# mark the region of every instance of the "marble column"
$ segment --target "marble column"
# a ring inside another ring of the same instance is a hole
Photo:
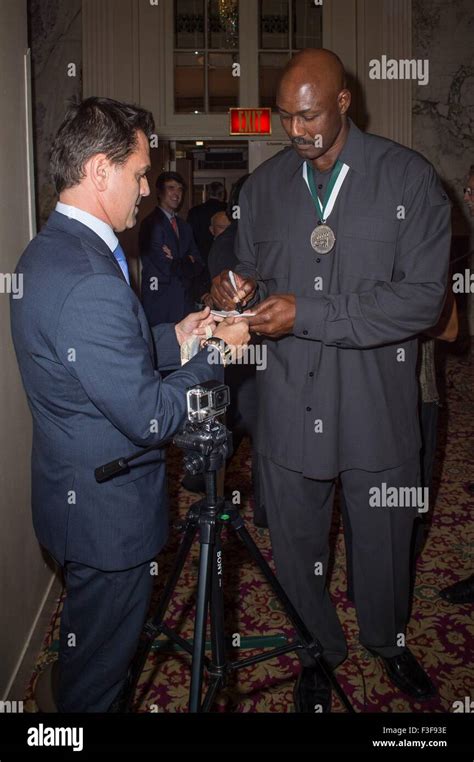
[[[32,55],[32,78],[35,163],[38,228],[43,225],[56,201],[55,192],[49,176],[49,154],[53,138],[64,116],[69,100],[74,97],[81,98],[82,90],[82,28],[81,24],[82,0],[69,0],[65,3],[58,0],[30,0],[28,5],[31,49]]]
[[[472,32],[472,3],[468,0],[459,0],[455,3],[447,3],[443,0],[413,0],[413,52],[415,57],[428,58],[430,65],[429,83],[425,86],[413,85],[413,147],[432,162],[440,176],[454,204],[452,217],[455,254],[474,249],[474,218],[469,216],[467,207],[463,200],[463,193],[470,165],[474,164],[474,50]],[[470,333],[474,336],[474,298],[472,294],[467,296]],[[471,255],[470,269],[474,272],[474,260]]]

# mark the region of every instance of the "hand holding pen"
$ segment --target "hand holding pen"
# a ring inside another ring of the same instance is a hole
[[[234,273],[232,272],[234,271],[229,270],[229,279],[237,295],[239,294],[239,291]],[[239,314],[243,313],[244,309],[244,307],[241,301],[240,301],[236,303],[235,308]]]
[[[242,314],[248,301],[254,296],[257,284],[255,280],[251,278],[245,278],[229,270],[225,270],[213,279],[211,291],[211,295],[215,304],[221,309],[229,311],[235,309]]]

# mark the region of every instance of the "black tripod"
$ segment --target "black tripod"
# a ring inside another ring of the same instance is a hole
[[[111,711],[129,711],[137,684],[154,641],[159,634],[163,634],[192,656],[192,669],[189,702],[189,712],[206,712],[210,710],[220,689],[225,686],[229,674],[245,667],[292,651],[305,650],[324,671],[348,712],[354,711],[347,697],[323,658],[321,644],[313,637],[296,611],[247,530],[239,513],[233,505],[217,495],[216,473],[224,464],[231,448],[231,435],[222,424],[214,420],[196,424],[187,422],[183,432],[174,438],[174,443],[185,450],[184,461],[187,471],[193,474],[204,473],[207,496],[192,505],[186,517],[183,536],[172,570],[153,618],[147,622],[124,689]],[[223,571],[221,532],[224,525],[231,525],[270,585],[297,634],[297,638],[288,644],[249,658],[235,661],[227,661],[224,630]],[[197,533],[199,534],[200,551],[194,636],[192,646],[166,625],[164,619],[172,596]],[[212,658],[205,656],[206,632],[209,609],[210,615]],[[202,690],[204,666],[210,677],[210,685],[203,699]]]

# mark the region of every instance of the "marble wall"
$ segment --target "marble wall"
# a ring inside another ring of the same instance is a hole
[[[413,58],[429,58],[430,66],[429,84],[425,86],[414,85],[413,98],[413,147],[428,158],[435,166],[445,185],[453,203],[453,258],[459,260],[453,268],[463,273],[468,266],[472,273],[474,266],[474,218],[468,215],[462,192],[470,165],[474,164],[474,18],[471,0],[412,0]],[[474,334],[474,294],[464,294],[457,298],[460,315],[460,341],[467,341],[466,336]]]
[[[82,0],[29,0],[28,5],[29,35],[32,57],[33,113],[35,133],[34,147],[35,151],[36,186],[38,228],[43,225],[56,201],[55,192],[49,177],[49,153],[53,138],[64,116],[69,99],[76,97],[80,99],[82,92]]]
[[[462,189],[466,183],[466,174],[471,164],[474,164],[474,19],[471,0],[412,0],[413,58],[429,59],[430,69],[429,83],[425,86],[413,85],[413,147],[428,158],[434,165],[448,188],[455,206],[453,213],[453,230],[456,235],[468,235],[473,232],[472,219],[468,217],[462,197]]]

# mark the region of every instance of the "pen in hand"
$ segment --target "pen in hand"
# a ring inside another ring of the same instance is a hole
[[[238,289],[234,273],[230,270],[228,274],[229,275],[229,279],[236,293],[238,292]],[[237,302],[239,303],[236,303],[236,311],[241,314],[243,313],[244,309],[244,308],[241,302]]]

